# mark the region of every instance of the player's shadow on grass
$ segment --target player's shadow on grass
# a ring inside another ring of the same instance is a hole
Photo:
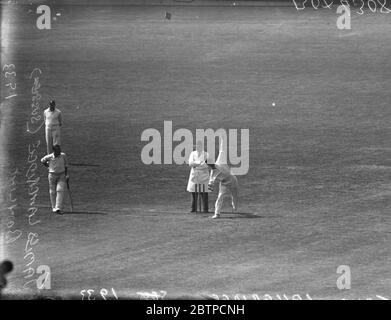
[[[83,214],[92,215],[106,215],[109,214],[104,212],[88,211],[72,211],[74,212],[69,211],[65,211],[61,214],[64,215],[85,215]]]
[[[221,212],[219,219],[251,219],[264,218],[264,216],[261,216],[254,213],[244,212],[233,213],[231,212]]]
[[[83,163],[69,163],[70,166],[81,167],[98,167],[101,165],[97,164]]]
[[[262,218],[264,217],[251,213],[237,213],[235,214],[231,214],[226,216],[222,215],[221,214],[220,218],[225,219],[257,219]]]

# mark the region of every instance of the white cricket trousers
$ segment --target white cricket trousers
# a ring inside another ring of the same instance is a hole
[[[234,211],[238,210],[238,183],[237,178],[233,175],[231,182],[227,184],[223,184],[221,181],[219,187],[219,192],[215,205],[215,215],[219,215],[222,207],[224,199],[227,198],[230,200]]]
[[[66,181],[65,172],[57,174],[58,173],[49,173],[48,177],[49,183],[49,189],[51,205],[53,210],[55,209],[62,210],[62,205],[66,188]]]
[[[59,125],[55,125],[53,126],[46,126],[45,129],[45,134],[47,149],[47,154],[49,154],[53,152],[52,147],[55,145],[61,145],[61,128]]]

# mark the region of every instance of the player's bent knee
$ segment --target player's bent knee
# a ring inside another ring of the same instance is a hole
[[[66,188],[66,187],[65,183],[58,183],[57,186],[57,192],[65,192]]]

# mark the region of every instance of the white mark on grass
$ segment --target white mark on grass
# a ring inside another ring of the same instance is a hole
[[[6,217],[5,223],[7,230],[4,236],[5,244],[10,244],[18,240],[22,235],[22,231],[18,229],[14,229],[15,221],[15,211],[18,206],[16,195],[13,193],[16,192],[16,179],[19,172],[17,167],[11,174],[9,185],[9,189],[6,200],[11,204],[5,209],[8,211],[8,215]]]
[[[14,64],[5,64],[2,69],[3,73],[4,71],[4,76],[8,82],[4,84],[6,85],[4,86],[8,88],[4,91],[8,92],[8,95],[4,98],[7,100],[17,96],[16,91],[16,72],[15,70],[16,68]]]
[[[116,292],[113,287],[112,289],[111,287],[111,292],[104,288],[103,288],[99,290],[89,289],[84,289],[80,291],[81,296],[82,296],[81,300],[96,300],[96,297],[100,298],[100,297],[104,300],[108,300],[112,296],[117,300],[119,300]],[[99,295],[94,293],[96,292],[94,291],[99,291]]]
[[[159,293],[157,291],[145,292],[138,292],[136,293],[142,301],[143,300],[163,300],[165,296],[166,298],[167,293],[166,291],[160,290]]]
[[[296,10],[301,11],[299,10],[303,10],[305,9],[305,5],[307,1],[308,0],[300,1],[292,0],[294,5],[295,5]]]
[[[215,294],[211,294],[205,295],[208,297],[215,300],[313,300],[309,294],[307,293],[303,296],[299,294],[291,294],[293,295],[285,294],[267,294],[259,295],[254,293],[252,294],[236,294],[232,295],[222,294],[221,295]]]
[[[28,144],[28,152],[26,165],[27,169],[25,174],[27,189],[29,200],[27,213],[28,225],[30,228],[27,233],[27,240],[25,246],[24,254],[25,268],[22,272],[26,281],[23,286],[24,288],[28,287],[32,284],[34,288],[43,289],[51,289],[51,275],[50,268],[45,265],[41,265],[35,266],[36,262],[36,254],[34,249],[39,241],[39,234],[34,230],[35,226],[41,222],[37,217],[38,209],[36,202],[39,192],[39,185],[40,177],[38,173],[38,156],[41,143],[39,139]],[[31,115],[29,120],[26,124],[27,128],[27,132],[33,135],[39,132],[44,123],[44,120],[39,109],[39,103],[41,96],[39,92],[40,85],[40,76],[42,72],[39,68],[35,68],[31,73],[29,78],[34,80],[31,92],[33,94],[31,108]]]
[[[42,97],[39,91],[41,86],[40,81],[40,76],[43,72],[38,68],[34,68],[30,75],[30,79],[34,78],[34,82],[31,91],[32,95],[33,94],[32,98],[31,109],[31,115],[29,120],[26,124],[28,133],[33,134],[37,133],[41,129],[44,124],[44,120],[41,114],[40,105],[40,101]]]
[[[297,293],[293,294],[258,294],[254,293],[252,294],[235,294],[231,295],[223,294],[203,294],[201,295],[207,299],[220,300],[313,300],[309,293],[302,295]],[[375,294],[374,298],[369,296],[362,298],[358,298],[358,300],[373,300],[377,299],[384,300],[389,300],[388,298],[381,295]],[[347,300],[347,298],[341,298],[341,300]],[[322,300],[322,298],[315,298],[318,300]],[[348,299],[351,300],[353,299]]]

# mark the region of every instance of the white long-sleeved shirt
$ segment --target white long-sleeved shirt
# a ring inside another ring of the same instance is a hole
[[[42,163],[49,162],[49,173],[55,173],[57,174],[65,172],[65,168],[67,167],[67,158],[65,153],[62,153],[57,157],[54,156],[54,153],[51,153],[42,158],[41,161]]]
[[[213,184],[216,180],[221,182],[223,185],[227,185],[234,181],[236,176],[232,175],[232,174],[230,169],[228,165],[217,165],[216,163],[215,167],[217,168],[211,171],[210,177],[209,184]]]
[[[60,110],[56,108],[52,111],[50,111],[50,108],[48,108],[44,110],[44,112],[45,126],[48,127],[56,126],[57,125],[62,126],[62,114]]]
[[[223,138],[220,138],[219,153],[218,157],[215,164],[216,169],[213,169],[210,174],[210,177],[209,184],[213,184],[216,180],[220,181],[223,185],[227,185],[234,181],[235,177],[231,172],[230,168],[227,163],[227,158],[224,143]]]

